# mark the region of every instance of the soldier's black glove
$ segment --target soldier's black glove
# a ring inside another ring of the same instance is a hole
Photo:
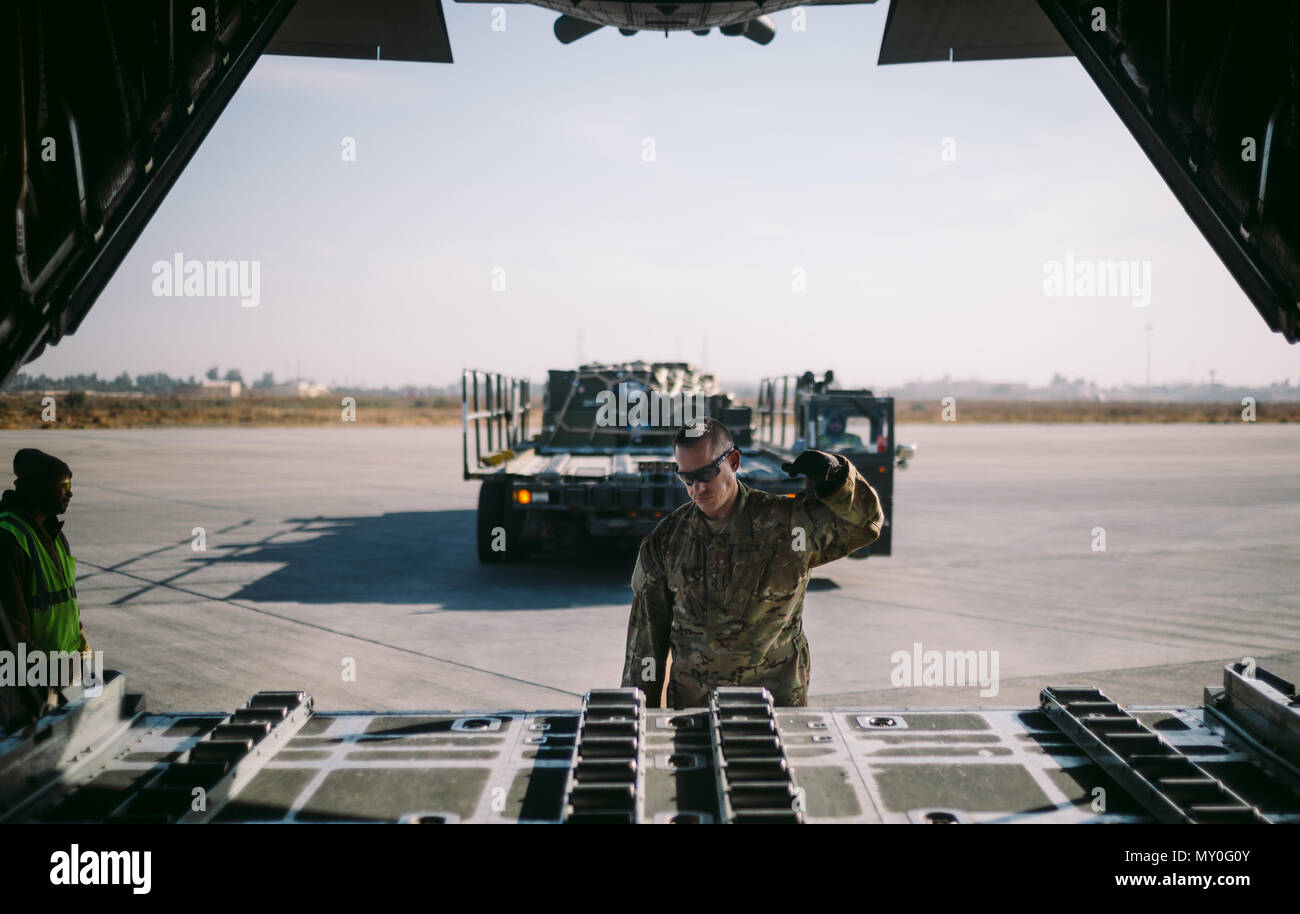
[[[793,462],[783,463],[780,467],[791,476],[803,475],[813,482],[818,495],[823,497],[837,490],[843,483],[848,474],[847,462],[842,463],[831,455],[821,451],[809,449],[802,452]]]

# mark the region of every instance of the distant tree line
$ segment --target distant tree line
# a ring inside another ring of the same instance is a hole
[[[9,391],[70,390],[116,392],[139,392],[149,394],[169,394],[178,386],[200,384],[193,374],[187,378],[173,377],[163,372],[136,375],[134,378],[125,371],[112,380],[100,378],[97,373],[71,375],[60,377],[51,377],[45,374],[31,375],[20,371],[4,388]],[[265,372],[261,379],[252,383],[253,388],[269,388],[275,385],[273,373]],[[232,368],[225,372],[223,380],[244,382],[240,369]],[[222,377],[218,366],[213,366],[204,373],[209,380],[217,380]]]
[[[69,375],[55,378],[42,373],[35,376],[20,372],[5,386],[8,391],[27,391],[51,389],[59,390],[114,391],[138,391],[152,393],[167,393],[180,384],[198,384],[193,375],[187,380],[174,378],[164,373],[157,373],[137,375],[134,379],[125,371],[112,380],[99,378],[98,373]]]
[[[51,390],[122,392],[137,392],[152,395],[169,395],[179,386],[196,386],[201,383],[192,374],[187,378],[174,377],[162,372],[132,376],[125,371],[112,380],[100,378],[96,373],[51,377],[45,374],[33,375],[20,372],[2,389],[6,392],[23,392]],[[456,383],[445,385],[403,385],[395,387],[366,388],[348,385],[347,390],[354,394],[433,397],[436,403],[460,399],[461,385]],[[277,381],[272,372],[264,372],[260,378],[249,383],[245,381],[239,368],[231,368],[222,373],[218,366],[212,366],[203,373],[207,380],[237,381],[253,389],[269,389],[285,381]]]

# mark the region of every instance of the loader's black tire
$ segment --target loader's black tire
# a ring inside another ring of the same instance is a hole
[[[507,537],[506,544],[510,546],[510,533],[507,517],[509,506],[510,487],[508,481],[492,480],[483,480],[480,489],[477,511],[477,550],[480,563],[498,563],[506,560],[508,551],[494,551],[492,547],[493,543],[493,530],[498,527],[505,528]]]

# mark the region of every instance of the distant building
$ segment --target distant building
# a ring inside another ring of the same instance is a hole
[[[300,379],[295,379],[276,383],[269,387],[259,387],[254,390],[257,395],[267,397],[282,397],[315,398],[329,393],[329,388],[325,385]]]
[[[241,396],[243,386],[240,381],[216,380],[204,379],[201,384],[191,385],[177,385],[174,391],[177,396],[183,396],[199,398],[222,399],[237,398]]]

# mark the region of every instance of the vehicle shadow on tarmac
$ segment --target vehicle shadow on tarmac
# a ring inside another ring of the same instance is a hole
[[[481,564],[475,550],[475,511],[468,510],[387,513],[371,516],[295,518],[285,521],[292,526],[272,536],[244,543],[231,543],[191,560],[206,569],[236,563],[271,563],[281,566],[244,585],[228,599],[266,602],[432,604],[430,611],[463,610],[540,610],[611,604],[631,604],[630,579],[635,560],[635,547],[600,544],[514,562]]]

